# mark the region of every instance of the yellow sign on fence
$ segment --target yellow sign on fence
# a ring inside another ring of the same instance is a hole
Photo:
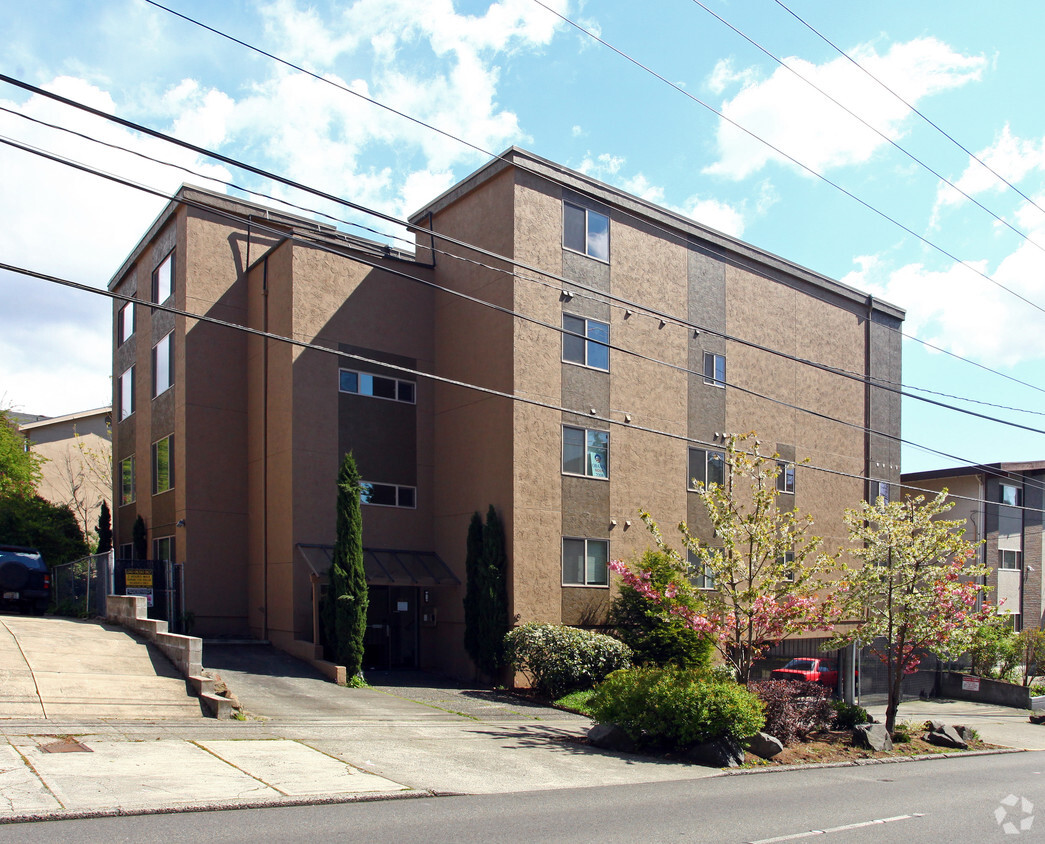
[[[125,585],[129,587],[147,587],[151,588],[153,585],[153,574],[151,570],[133,569],[127,569],[125,572]]]

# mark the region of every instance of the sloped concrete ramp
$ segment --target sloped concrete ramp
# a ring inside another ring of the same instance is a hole
[[[140,720],[203,718],[199,701],[188,694],[185,681],[159,650],[119,628],[95,622],[46,617],[0,616],[0,719]]]

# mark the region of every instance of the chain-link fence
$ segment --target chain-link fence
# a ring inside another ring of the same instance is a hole
[[[51,593],[54,612],[59,615],[81,618],[105,615],[105,599],[108,592],[111,552],[84,557],[68,563],[58,565],[51,568]]]

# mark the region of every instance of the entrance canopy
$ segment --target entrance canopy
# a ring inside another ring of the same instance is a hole
[[[459,585],[460,581],[436,553],[422,551],[363,548],[364,566],[367,585],[423,586],[421,587]],[[297,543],[297,547],[317,574],[326,573],[332,563],[333,545]]]

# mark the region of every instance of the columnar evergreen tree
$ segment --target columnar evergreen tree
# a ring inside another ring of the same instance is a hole
[[[473,661],[478,667],[480,656],[480,619],[482,608],[481,596],[484,590],[485,580],[485,569],[483,565],[483,527],[481,515],[477,510],[472,515],[467,534],[465,567],[466,575],[466,594],[464,600],[464,611],[465,619],[464,642],[466,651]]]
[[[350,682],[357,683],[362,676],[362,665],[368,605],[368,591],[365,576],[362,545],[361,480],[353,455],[350,451],[345,456],[338,475],[338,488],[336,534],[332,563],[329,572],[326,627],[336,662],[344,665]]]
[[[98,541],[97,553],[101,554],[109,552],[112,548],[112,539],[111,514],[107,502],[103,500],[101,506],[97,525]]]
[[[134,522],[132,532],[133,554],[135,560],[148,560],[148,550],[147,529],[143,517],[139,514]]]
[[[504,637],[509,628],[506,574],[507,559],[503,526],[493,506],[490,505],[484,526],[478,512],[474,513],[469,528],[467,544],[466,569],[467,584],[465,602],[465,647],[480,673],[494,678],[505,663]]]

